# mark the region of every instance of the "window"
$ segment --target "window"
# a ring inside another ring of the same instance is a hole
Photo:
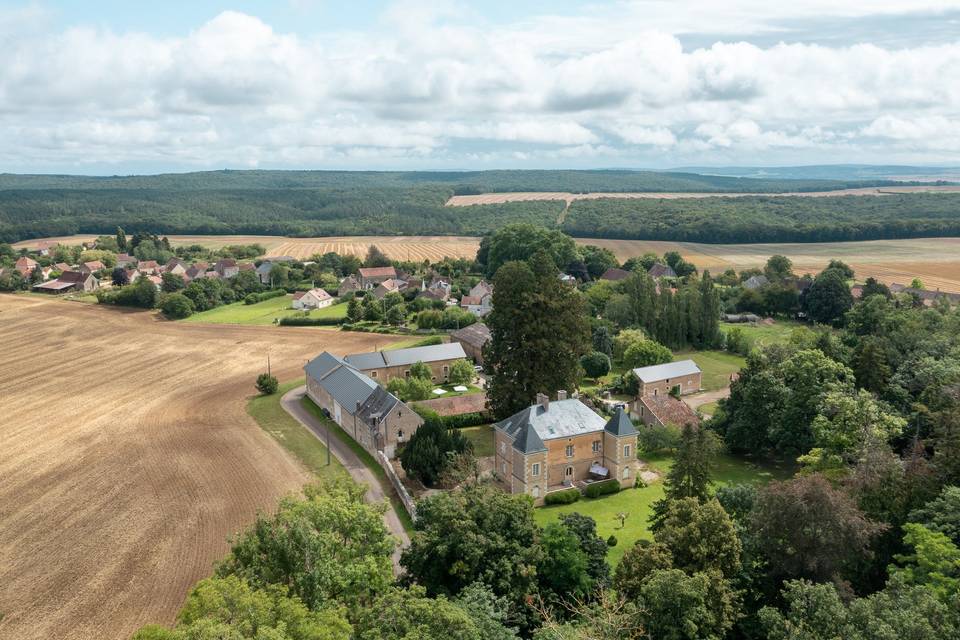
[[[573,457],[574,453],[574,446],[572,445],[567,445],[566,447],[565,454],[566,452],[566,457]]]
[[[409,370],[405,370],[404,372],[404,376],[405,378],[409,378],[410,376],[410,372]]]
[[[623,478],[626,479],[630,477],[630,469],[629,467],[625,467],[623,471]]]
[[[597,440],[596,440],[592,442],[592,451],[596,453],[600,451],[601,449],[601,441]]]
[[[653,393],[654,396],[657,396],[658,394],[658,389],[654,388]]]
[[[540,472],[540,464],[538,463],[533,463],[531,471],[531,475],[535,477],[539,476]]]
[[[378,372],[376,371],[371,371],[370,376],[372,378],[377,378],[378,374]]]
[[[573,468],[572,466],[568,466],[565,470],[565,476],[568,477],[572,477],[573,473]]]
[[[533,497],[538,498],[540,497],[540,487],[538,486],[534,486],[532,492]]]
[[[397,431],[397,439],[402,442],[403,440],[404,435],[402,429]]]
[[[629,445],[624,445],[623,450],[623,454],[624,458],[629,458],[631,453],[631,445],[627,444]]]
[[[506,472],[506,463],[504,462],[501,467],[502,472],[505,476]]]
[[[668,384],[670,383],[670,379],[666,379],[665,381],[667,385]]]
[[[501,455],[504,455],[505,453],[505,443],[501,441],[500,446],[500,451]]]

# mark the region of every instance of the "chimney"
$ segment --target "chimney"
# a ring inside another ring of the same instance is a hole
[[[567,398],[567,392],[564,390],[558,390],[557,395],[557,400],[559,401],[566,400]]]
[[[537,393],[536,398],[536,403],[542,407],[544,411],[547,411],[549,407],[549,397],[545,394],[541,393]]]

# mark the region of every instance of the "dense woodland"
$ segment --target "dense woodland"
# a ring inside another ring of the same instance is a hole
[[[109,177],[0,175],[0,241],[13,242],[31,238],[82,233],[111,233],[118,225],[130,230],[169,234],[257,234],[303,236],[400,234],[405,235],[483,235],[514,221],[556,226],[564,207],[564,202],[521,202],[477,206],[466,209],[443,207],[451,195],[517,191],[627,192],[749,192],[770,193],[837,189],[891,183],[883,181],[765,180],[689,174],[624,171],[363,172],[263,171],[225,171],[151,176]],[[744,242],[797,240],[802,241],[948,235],[959,233],[960,196],[914,194],[879,198],[770,198],[683,200],[610,200],[574,202],[563,229],[574,236]]]
[[[610,199],[573,201],[563,224],[563,230],[576,237],[617,238],[686,241],[711,243],[777,242],[816,242],[952,236],[960,235],[960,194],[932,193],[887,194],[881,197],[851,196],[804,198],[800,197],[753,197],[686,199]]]

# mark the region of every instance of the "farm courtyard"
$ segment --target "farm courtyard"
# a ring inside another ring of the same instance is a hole
[[[1,295],[0,300],[0,350],[5,356],[0,378],[0,544],[0,637],[22,640],[121,638],[148,622],[171,623],[187,592],[228,550],[227,538],[252,521],[257,511],[273,509],[278,498],[310,481],[308,473],[246,413],[244,399],[254,394],[253,381],[271,355],[274,373],[284,379],[299,378],[303,362],[325,348],[339,354],[371,349],[374,339],[381,347],[395,339],[389,336],[288,328],[231,326],[161,321],[154,313],[113,309],[29,295]]]

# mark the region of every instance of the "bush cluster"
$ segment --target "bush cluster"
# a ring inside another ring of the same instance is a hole
[[[571,488],[546,494],[544,501],[546,505],[565,504],[571,504],[578,501],[582,495],[577,488]]]
[[[597,498],[604,495],[613,494],[619,492],[621,488],[618,480],[614,479],[610,479],[590,484],[584,489],[584,495],[589,498]]]
[[[286,290],[282,289],[277,289],[268,291],[260,293],[251,293],[245,296],[244,301],[245,305],[252,305],[274,298],[286,295]]]
[[[334,326],[343,324],[344,320],[341,318],[300,316],[295,315],[280,318],[279,325],[284,326]]]

